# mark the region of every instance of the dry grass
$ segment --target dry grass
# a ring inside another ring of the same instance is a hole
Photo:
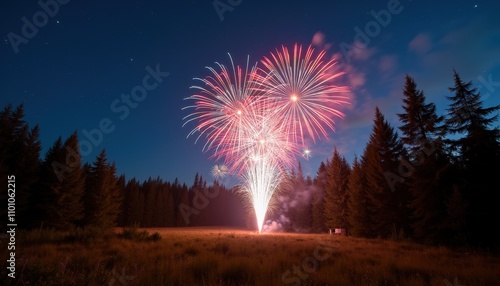
[[[359,239],[350,237],[310,234],[258,234],[254,232],[232,229],[206,228],[180,228],[176,229],[149,229],[150,233],[159,232],[162,237],[160,241],[133,241],[115,237],[87,241],[67,242],[52,234],[49,242],[24,241],[20,234],[17,250],[17,282],[7,278],[5,267],[1,271],[0,285],[238,285],[365,285],[454,285],[455,277],[460,285],[500,285],[500,257],[455,251],[442,247],[427,247],[407,242],[396,243],[392,241]],[[4,246],[0,251],[3,257],[8,257]],[[301,273],[294,274],[294,266]]]

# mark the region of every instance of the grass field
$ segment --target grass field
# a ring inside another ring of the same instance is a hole
[[[500,257],[449,249],[442,247],[428,247],[408,242],[398,242],[383,240],[370,240],[324,234],[260,234],[246,230],[215,228],[179,228],[175,229],[147,229],[151,233],[157,232],[163,237],[159,240],[126,239],[115,236],[81,240],[69,240],[54,232],[19,234],[19,242],[16,248],[16,279],[7,278],[6,267],[2,267],[1,285],[240,285],[456,285],[500,285]],[[7,257],[6,247],[1,248],[2,257]]]

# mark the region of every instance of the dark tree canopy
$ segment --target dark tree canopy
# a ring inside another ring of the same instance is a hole
[[[340,228],[348,229],[348,221],[347,217],[348,213],[347,207],[348,193],[348,180],[350,172],[350,167],[346,159],[340,155],[336,148],[333,150],[333,155],[327,170],[327,178],[324,201],[324,214],[326,222],[326,225],[329,229]]]
[[[349,231],[353,236],[362,237],[371,237],[371,217],[368,210],[368,203],[366,183],[365,177],[362,165],[356,157],[353,163],[352,170],[349,176],[348,183],[348,190],[349,194],[348,205],[348,220],[350,227]]]
[[[397,134],[387,121],[378,107],[375,109],[375,115],[373,127],[371,135],[362,158],[366,179],[366,189],[368,200],[368,210],[373,219],[371,226],[373,236],[382,237],[387,237],[391,234],[396,234],[405,228],[405,222],[406,202],[402,200],[402,196],[406,191],[404,180],[398,172],[401,157],[405,156],[405,152]]]
[[[449,88],[453,95],[448,97],[451,103],[446,116],[446,124],[449,133],[461,135],[458,139],[447,140],[455,151],[454,155],[460,171],[457,191],[462,195],[455,195],[455,199],[459,197],[464,199],[468,205],[467,228],[469,232],[468,240],[478,245],[492,245],[500,241],[500,232],[493,227],[484,228],[480,225],[494,226],[496,218],[500,215],[500,205],[495,195],[498,184],[497,178],[500,173],[500,132],[497,126],[491,126],[498,118],[498,112],[500,106],[484,107],[479,93],[472,86],[472,82],[464,82],[454,70],[454,86]],[[480,237],[475,233],[481,233]]]
[[[404,113],[397,114],[402,124],[399,128],[402,133],[401,140],[408,148],[411,155],[421,151],[422,145],[427,144],[440,136],[443,128],[439,124],[443,121],[443,117],[436,114],[436,106],[432,103],[426,103],[426,98],[423,91],[417,90],[417,86],[413,78],[406,74],[405,80],[405,84],[403,92],[403,106]]]
[[[122,201],[121,196],[118,189],[115,163],[108,163],[105,149],[97,157],[94,162],[87,171],[86,180],[87,189],[85,194],[84,201],[86,205],[85,214],[85,224],[99,228],[108,229],[116,225],[119,212]]]

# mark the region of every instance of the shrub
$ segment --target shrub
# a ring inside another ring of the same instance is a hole
[[[224,255],[228,252],[229,248],[228,243],[220,243],[220,242],[216,244],[211,250],[216,253],[220,253],[220,254]]]
[[[24,241],[31,244],[36,243],[49,243],[60,242],[64,240],[64,233],[60,231],[57,231],[53,228],[46,229],[38,228],[40,229],[35,229],[28,231],[21,231],[19,237],[21,237],[23,241]]]
[[[118,234],[118,237],[130,240],[139,241],[157,241],[161,240],[161,235],[157,232],[151,235],[146,231],[139,231],[137,225],[128,228],[124,228],[120,234]]]
[[[66,242],[74,242],[87,243],[92,242],[98,239],[106,239],[110,238],[112,233],[111,230],[98,227],[90,226],[80,227],[75,228],[71,231],[69,233],[66,237]]]
[[[191,246],[187,247],[184,251],[184,254],[190,256],[196,256],[199,252],[199,250],[197,248]]]

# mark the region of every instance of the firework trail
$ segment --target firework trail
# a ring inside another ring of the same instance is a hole
[[[196,122],[196,127],[189,133],[188,137],[199,133],[196,141],[203,136],[207,139],[203,151],[213,151],[212,158],[223,160],[225,164],[212,168],[212,174],[216,177],[232,172],[240,176],[242,180],[242,191],[255,212],[260,233],[265,216],[274,193],[278,188],[286,171],[290,169],[298,156],[310,157],[310,150],[305,147],[305,136],[310,136],[314,141],[320,137],[327,137],[326,127],[334,131],[334,117],[343,117],[343,113],[335,107],[348,103],[347,98],[338,94],[348,90],[331,83],[343,73],[330,73],[335,62],[323,60],[326,52],[322,51],[316,55],[310,45],[303,54],[302,46],[295,45],[291,56],[286,46],[260,61],[264,68],[257,68],[257,64],[250,66],[248,57],[246,68],[235,66],[230,54],[231,70],[216,62],[218,69],[207,67],[211,75],[203,79],[197,78],[205,86],[191,86],[199,92],[185,99],[193,100],[194,104],[183,108],[195,110],[184,118],[185,123]]]
[[[246,170],[243,176],[244,181],[243,194],[251,204],[255,212],[259,232],[260,232],[272,197],[275,191],[279,186],[283,172],[279,165],[278,158],[266,153],[260,153],[258,157],[252,158],[249,162]]]

